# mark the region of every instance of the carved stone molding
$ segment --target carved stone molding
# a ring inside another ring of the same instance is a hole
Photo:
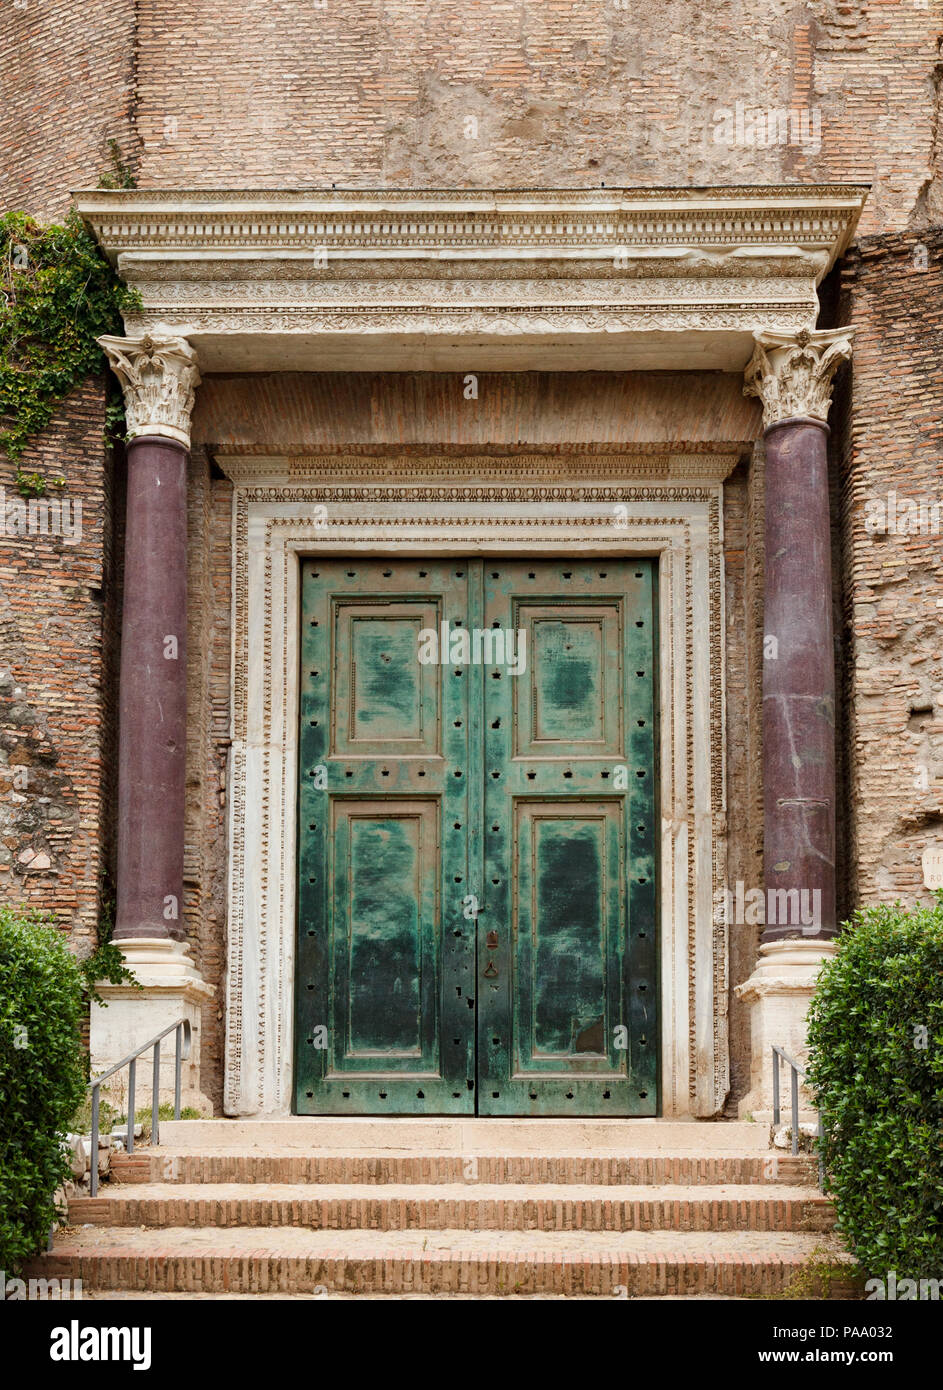
[[[814,240],[819,247],[844,238],[867,193],[868,185],[844,184],[843,183],[657,188],[490,190],[226,190],[84,190],[75,194],[82,214],[106,230],[108,242],[123,249],[136,245],[145,230],[153,243],[181,243],[211,247],[267,245],[280,248],[319,238],[326,247],[435,248],[491,246],[509,249],[526,245],[558,249],[568,256],[578,246],[629,247],[751,244],[795,248]]]
[[[660,916],[662,999],[662,1114],[712,1116],[723,1107],[729,1085],[727,1025],[728,967],[726,926],[714,921],[713,903],[726,878],[726,850],[722,482],[708,478],[642,484],[630,477],[585,478],[576,459],[547,462],[546,490],[519,484],[510,459],[496,499],[494,487],[469,481],[441,482],[454,460],[404,458],[387,484],[359,487],[336,482],[336,459],[308,460],[304,481],[292,478],[286,460],[280,482],[269,459],[262,478],[243,472],[233,497],[233,711],[231,731],[225,1106],[228,1115],[288,1113],[290,1109],[294,970],[300,557],[307,555],[474,553],[657,555],[659,568],[661,723],[659,736],[661,805]]]
[[[545,454],[515,454],[509,457],[470,453],[421,461],[423,472],[423,493],[426,500],[485,500],[564,501],[572,499],[586,484],[611,485],[612,500],[620,500],[627,480],[723,482],[739,463],[738,453],[673,452],[584,454],[569,457],[570,474],[560,476],[560,458]],[[286,458],[230,454],[214,449],[213,458],[229,479],[240,486],[295,486],[330,478],[334,497],[365,503],[411,497],[415,491],[416,456],[359,454],[352,458],[326,454]],[[597,487],[600,498],[606,494]]]
[[[763,405],[763,424],[765,430],[787,419],[801,417],[826,421],[831,400],[833,376],[839,365],[851,357],[853,329],[817,330],[804,329],[797,334],[782,332],[764,332],[755,334],[755,350],[745,372],[744,394],[759,396]]]
[[[190,448],[190,422],[195,390],[200,380],[195,351],[185,338],[167,334],[159,335],[146,332],[140,335],[124,337],[105,335],[97,339],[123,389],[129,437],[153,435],[171,438]]]
[[[477,191],[204,191],[93,190],[77,195],[78,207],[124,278],[141,296],[142,307],[127,314],[126,331],[137,335],[164,323],[197,345],[204,372],[281,370],[568,369],[743,369],[757,330],[797,332],[816,320],[816,286],[850,243],[867,189],[856,185],[785,185],[765,188]]]

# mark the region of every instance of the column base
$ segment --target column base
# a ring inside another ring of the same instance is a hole
[[[750,978],[734,988],[737,996],[749,1004],[751,1029],[751,1089],[739,1104],[738,1113],[741,1118],[749,1115],[759,1123],[773,1123],[772,1085],[773,1071],[772,1045],[778,1045],[803,1067],[807,1059],[806,1018],[819,972],[824,962],[836,953],[837,945],[833,938],[793,938],[764,943],[760,948],[760,957]],[[790,1125],[790,1069],[783,1062],[780,1074],[781,1125]],[[800,1123],[813,1123],[817,1118],[809,1096],[800,1083]]]
[[[118,943],[127,964],[140,985],[99,983],[98,990],[106,1004],[92,1006],[90,1024],[91,1077],[109,1068],[170,1025],[186,1018],[191,1028],[191,1054],[182,1064],[181,1105],[198,1108],[203,1114],[212,1115],[214,1107],[200,1089],[200,1029],[202,1005],[214,997],[216,988],[204,982],[189,955],[189,944],[166,937],[122,940]],[[174,1102],[175,1035],[171,1034],[161,1043],[160,1102]],[[149,1051],[137,1061],[135,1087],[135,1111],[150,1106],[152,1090],[152,1055]],[[127,1102],[128,1073],[126,1068],[102,1087],[103,1097],[123,1112]]]

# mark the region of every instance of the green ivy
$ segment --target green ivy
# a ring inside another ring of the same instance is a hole
[[[839,940],[837,954],[823,969],[809,1013],[810,1083],[823,1123],[826,1190],[834,1194],[837,1224],[866,1275],[886,1279],[892,1270],[900,1280],[943,1277],[943,892],[937,892],[933,906],[906,909],[898,903],[877,905],[856,913]]]
[[[103,370],[107,361],[95,338],[104,333],[122,333],[122,312],[140,306],[140,295],[124,286],[102,254],[92,233],[73,209],[63,225],[41,225],[24,212],[9,212],[0,217],[0,450],[17,463],[29,441],[47,425],[59,403],[84,379]],[[23,496],[41,495],[47,485],[41,475],[19,473],[16,482]],[[111,397],[105,423],[113,429],[123,417],[120,395]]]
[[[97,988],[98,981],[106,981],[114,985],[126,983],[138,988],[142,988],[133,973],[128,967],[120,948],[112,941],[115,919],[115,900],[106,882],[102,880],[101,908],[98,926],[98,943],[94,952],[79,963],[86,1000],[105,1007],[105,1002]]]

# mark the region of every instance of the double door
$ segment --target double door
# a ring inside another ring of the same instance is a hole
[[[299,1114],[655,1115],[657,1111],[656,767],[655,566],[652,560],[384,559],[309,560],[302,564],[295,1107]]]

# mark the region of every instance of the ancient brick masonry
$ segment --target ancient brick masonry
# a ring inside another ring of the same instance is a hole
[[[17,536],[7,524],[0,538],[0,893],[8,904],[27,903],[52,912],[83,956],[95,947],[102,895],[110,892],[113,844],[116,623],[119,609],[114,525],[121,512],[112,463],[104,445],[105,377],[76,389],[22,458],[23,471],[66,480],[61,493],[50,487],[48,500],[68,499],[72,513],[81,506],[81,538],[67,541],[48,534]],[[70,189],[97,181],[109,165],[112,139],[124,160],[135,158],[130,122],[134,60],[134,0],[43,0],[42,4],[3,7],[5,57],[0,108],[0,210],[22,209],[42,221],[62,220],[71,204]],[[19,500],[13,465],[1,462],[0,481],[7,502]]]
[[[919,201],[940,211],[939,168],[935,193],[927,187],[933,160],[940,18],[934,3],[815,0],[798,8],[788,0],[658,5],[564,0],[532,6],[485,0],[472,6],[395,4],[255,0],[236,9],[218,0],[187,8],[172,0],[138,0],[135,126],[141,143],[142,187],[490,187],[641,186],[871,180],[874,188],[862,220],[862,233],[902,229]],[[771,110],[805,115],[807,138],[766,145],[759,139],[723,142],[721,112],[735,113],[741,101],[745,127]]]
[[[841,484],[845,626],[845,693],[848,716],[848,764],[847,827],[852,843],[851,893],[855,899],[912,899],[923,892],[920,858],[925,845],[939,842],[943,817],[943,550],[943,238],[939,228],[905,235],[866,238],[848,260],[843,277],[844,319],[856,328],[855,357],[850,393],[846,393]],[[923,519],[905,505],[909,502],[927,507]],[[888,529],[873,529],[883,518]]]
[[[108,639],[114,597],[111,576],[113,499],[111,464],[103,446],[105,382],[99,378],[73,393],[22,459],[23,470],[66,479],[63,489],[50,488],[44,503],[67,504],[72,535],[54,534],[56,512],[35,508],[36,525],[48,530],[31,535],[28,507],[15,488],[15,470],[8,462],[0,470],[0,485],[4,490],[3,527],[0,540],[0,892],[6,901],[33,905],[52,912],[72,933],[77,950],[83,955],[94,946],[101,876],[108,871],[110,757],[114,701],[112,673],[113,646]],[[27,534],[17,534],[20,503],[26,511]]]
[[[134,89],[136,0],[30,0],[18,7],[11,0],[3,6],[3,37],[4,55],[0,109],[0,211],[20,207],[43,221],[60,221],[70,207],[70,190],[96,183],[112,161],[109,141],[115,141],[122,160],[133,163],[136,148],[130,124]]]
[[[222,1102],[223,1009],[218,1002],[224,989],[227,838],[226,810],[227,804],[226,768],[229,744],[231,659],[231,484],[213,469],[202,450],[191,455],[189,516],[190,560],[188,575],[190,626],[188,673],[188,708],[194,713],[188,722],[187,787],[183,918],[192,953],[204,979],[217,988],[217,999],[204,1006],[201,1022],[203,1063],[206,1093],[218,1108]]]

